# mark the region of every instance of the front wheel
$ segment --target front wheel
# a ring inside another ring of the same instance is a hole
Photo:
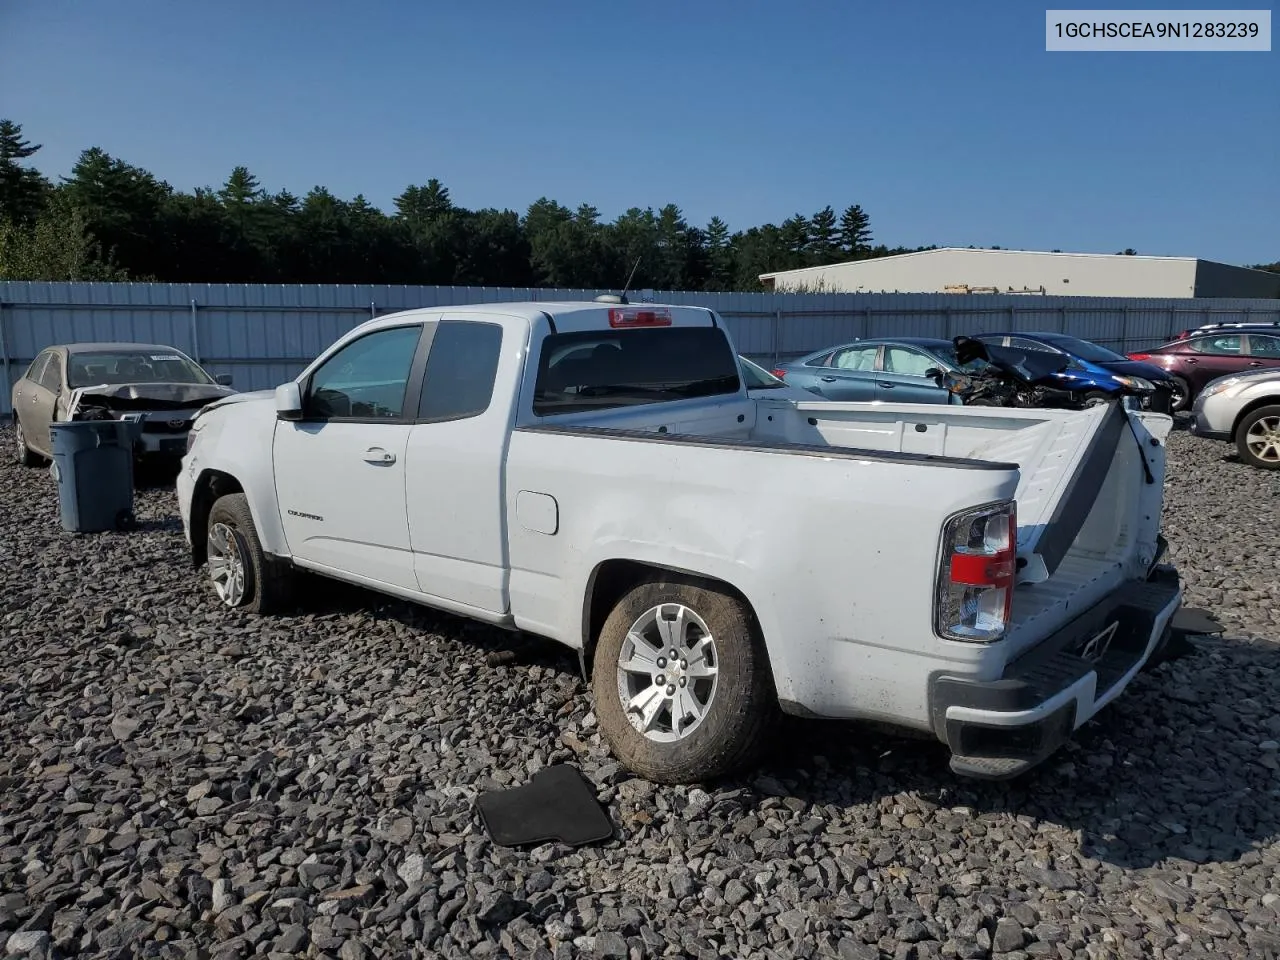
[[[1193,398],[1189,383],[1184,378],[1175,375],[1171,379],[1171,395],[1170,402],[1172,412],[1181,412],[1186,410],[1191,406]]]
[[[24,467],[33,467],[40,464],[41,458],[28,446],[20,419],[15,415],[13,420],[15,453],[17,462]]]
[[[274,613],[284,606],[288,598],[289,572],[262,550],[247,500],[241,492],[222,496],[213,505],[208,517],[207,538],[207,562],[210,578],[216,594],[224,605],[259,614]]]
[[[1236,433],[1236,447],[1241,460],[1249,465],[1263,469],[1280,469],[1280,406],[1274,405],[1260,408],[1249,413],[1240,424]]]
[[[759,755],[780,713],[765,646],[752,612],[742,600],[711,584],[673,574],[657,581],[641,583],[626,593],[612,610],[601,632],[594,656],[592,685],[601,731],[616,757],[634,773],[658,783],[697,783],[715,779],[741,769]]]

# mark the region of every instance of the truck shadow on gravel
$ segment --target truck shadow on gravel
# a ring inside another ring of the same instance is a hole
[[[795,763],[774,764],[743,781],[757,790],[822,805],[856,803],[899,806],[972,811],[975,818],[1025,817],[1078,834],[1079,855],[1126,868],[1257,861],[1261,851],[1280,837],[1280,775],[1276,749],[1280,720],[1273,705],[1280,701],[1280,675],[1275,670],[1275,644],[1200,637],[1196,655],[1161,665],[1138,677],[1126,692],[1039,768],[1006,783],[964,780],[949,773],[947,749],[932,740],[908,738],[848,723],[787,721],[783,739]]]
[[[1141,673],[1128,690],[1039,768],[1013,781],[992,783],[958,778],[949,771],[947,749],[932,739],[907,737],[861,723],[785,718],[761,764],[736,779],[704,786],[713,795],[734,795],[743,817],[790,798],[813,810],[834,806],[842,821],[866,816],[865,806],[888,818],[880,846],[910,842],[912,832],[892,810],[902,807],[936,823],[961,817],[960,838],[981,837],[991,829],[1007,832],[1010,818],[1031,818],[1031,826],[1075,833],[1078,855],[1126,868],[1247,861],[1280,836],[1280,783],[1275,742],[1280,736],[1280,674],[1273,668],[1277,651],[1270,643],[1197,637],[1191,654]],[[584,711],[590,707],[574,653],[550,641],[505,631],[384,598],[356,587],[328,582],[307,591],[302,605],[308,613],[366,611],[400,621],[415,629],[434,629],[464,638],[488,667],[508,667],[518,677],[531,666],[550,669],[577,682]],[[604,786],[629,777],[623,771],[612,774]],[[584,772],[593,777],[592,761],[584,762]]]

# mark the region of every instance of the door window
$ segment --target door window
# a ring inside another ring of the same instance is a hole
[[[1190,342],[1189,347],[1195,352],[1207,355],[1236,356],[1240,355],[1242,351],[1242,337],[1238,335],[1218,335],[1198,338]]]
[[[938,362],[923,354],[916,351],[897,346],[890,346],[885,349],[883,364],[883,370],[886,372],[924,378],[926,370],[939,366]]]
[[[38,355],[32,363],[24,375],[26,379],[35,383],[39,384],[43,375],[44,370],[49,360],[51,355],[46,352]]]
[[[838,352],[832,359],[831,366],[849,371],[874,371],[879,346],[866,346],[864,347],[851,347]]]
[[[1267,359],[1280,359],[1280,337],[1276,336],[1252,334],[1249,339],[1250,347],[1249,352],[1251,356]]]
[[[60,358],[55,354],[50,353],[40,375],[40,382],[43,387],[56,394],[61,390],[62,383]]]
[[[388,420],[402,417],[407,385],[421,331],[419,324],[376,331],[349,343],[324,362],[311,377],[308,395],[307,415],[314,418],[335,419]]]
[[[426,366],[418,413],[418,420],[435,422],[468,418],[483,414],[492,400],[502,340],[502,327],[495,323],[445,320],[439,323],[431,343]]]

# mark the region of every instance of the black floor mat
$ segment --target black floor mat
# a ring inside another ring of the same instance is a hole
[[[526,785],[480,794],[477,803],[482,820],[493,841],[502,846],[516,847],[557,840],[573,847],[606,840],[613,836],[614,826],[597,798],[593,787],[575,766],[556,765],[537,771]]]
[[[1174,631],[1185,634],[1202,635],[1215,635],[1223,633],[1225,629],[1212,613],[1204,609],[1191,607],[1181,607],[1173,617],[1171,625]]]

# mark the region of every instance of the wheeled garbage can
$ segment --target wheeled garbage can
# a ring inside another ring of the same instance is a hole
[[[51,472],[57,483],[62,527],[70,532],[96,532],[126,528],[133,523],[134,462],[133,448],[139,424],[118,420],[67,421],[50,423],[53,458]]]

